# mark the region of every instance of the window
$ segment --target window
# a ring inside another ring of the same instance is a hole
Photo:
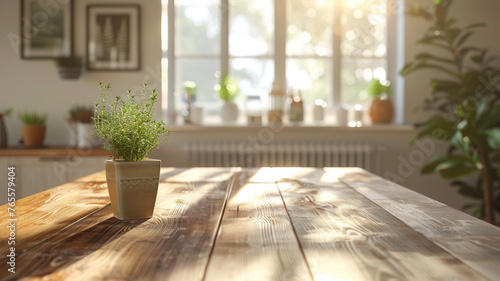
[[[214,87],[221,73],[227,73],[237,79],[242,97],[258,89],[269,92],[274,80],[284,81],[287,91],[299,90],[306,104],[312,105],[316,99],[322,99],[331,105],[341,102],[350,105],[369,101],[366,85],[373,79],[391,79],[391,73],[397,73],[391,67],[398,64],[389,63],[392,58],[388,57],[389,40],[397,30],[390,28],[390,3],[400,0],[347,0],[343,1],[319,0],[163,0],[163,68],[170,70],[164,79],[164,93],[168,93],[168,100],[164,103],[164,108],[173,103],[181,106],[182,94],[182,81],[194,81],[198,86],[197,102],[213,103],[218,100]]]

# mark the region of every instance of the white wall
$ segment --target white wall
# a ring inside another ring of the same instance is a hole
[[[139,3],[141,7],[141,71],[85,71],[77,81],[59,79],[54,61],[45,59],[20,59],[19,42],[12,42],[8,39],[12,34],[19,35],[20,29],[20,0],[0,0],[0,6],[0,81],[0,110],[10,107],[15,109],[14,115],[6,119],[10,145],[17,144],[21,136],[20,124],[16,112],[35,109],[40,112],[47,112],[49,116],[47,128],[46,144],[55,145],[63,145],[67,143],[67,130],[64,125],[63,118],[67,117],[69,109],[75,104],[92,105],[98,96],[98,81],[112,84],[112,94],[121,94],[128,90],[141,86],[143,82],[148,82],[153,87],[160,89],[159,78],[159,72],[161,52],[161,0],[148,0],[136,1],[132,0],[106,1],[106,3]],[[86,24],[86,5],[92,3],[104,3],[97,0],[76,0],[74,4],[74,49],[76,54],[85,56]]]
[[[158,82],[161,53],[160,46],[160,0],[139,0],[106,1],[106,3],[139,3],[142,9],[141,36],[142,64],[141,71],[133,72],[84,72],[82,77],[76,81],[60,80],[53,62],[49,60],[24,60],[20,58],[17,44],[8,41],[9,33],[18,34],[20,29],[19,8],[19,0],[0,0],[0,7],[0,51],[0,109],[12,107],[17,111],[31,109],[49,112],[47,144],[54,145],[62,145],[66,143],[67,133],[62,120],[68,113],[69,108],[76,104],[92,104],[98,96],[97,81],[110,82],[113,87],[113,92],[117,94],[146,82],[161,90]],[[402,175],[401,170],[402,163],[417,156],[422,149],[408,145],[417,131],[387,132],[381,131],[377,133],[365,133],[326,132],[306,135],[302,134],[284,133],[277,136],[278,139],[305,137],[318,139],[369,140],[389,148],[381,168],[382,174]],[[500,36],[497,36],[500,19],[497,14],[500,9],[500,0],[463,1],[457,0],[452,11],[462,26],[475,22],[485,22],[489,25],[473,38],[473,42],[483,46],[488,46],[493,54],[500,55]],[[421,177],[418,173],[419,165],[413,165],[414,171],[403,176],[402,184],[410,188],[457,208],[465,202],[446,182],[434,175]],[[254,132],[220,133],[214,132],[175,132],[170,141],[154,152],[153,156],[161,158],[165,165],[183,165],[181,147],[186,141],[218,137],[222,139],[245,140]],[[414,110],[430,92],[429,81],[435,73],[423,72],[413,74],[405,79],[405,124],[412,124],[425,119],[422,113]],[[427,28],[427,24],[419,20],[408,18],[405,22],[405,57],[408,62],[420,49],[416,42]],[[102,2],[97,0],[75,0],[75,52],[80,55],[85,55],[85,18],[86,4]],[[6,120],[11,146],[21,138],[20,123],[15,115]],[[432,0],[418,0],[423,6],[432,6]],[[431,155],[426,155],[426,160],[430,159]]]

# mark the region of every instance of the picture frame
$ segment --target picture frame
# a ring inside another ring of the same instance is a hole
[[[86,62],[87,70],[92,71],[136,71],[140,69],[140,6],[133,4],[91,4],[87,6],[87,17]]]
[[[20,32],[21,42],[20,48],[21,58],[26,59],[51,59],[63,56],[68,57],[73,55],[73,0],[48,1],[30,0],[21,0],[21,28]]]

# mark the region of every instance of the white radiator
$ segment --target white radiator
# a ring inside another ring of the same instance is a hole
[[[274,142],[267,144],[255,144],[251,145],[245,142],[194,142],[186,144],[189,166],[194,167],[305,167],[360,167],[373,172],[375,166],[379,163],[377,151],[373,145],[366,143],[312,142]]]

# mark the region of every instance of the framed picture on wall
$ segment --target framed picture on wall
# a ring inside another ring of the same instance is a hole
[[[25,59],[41,59],[54,58],[62,56],[71,56],[73,52],[73,0],[57,1],[21,0],[21,57]]]
[[[97,4],[87,6],[87,49],[86,54],[88,70],[115,70],[119,71],[136,70],[140,70],[140,9],[139,5],[130,5],[126,4],[115,5]]]

